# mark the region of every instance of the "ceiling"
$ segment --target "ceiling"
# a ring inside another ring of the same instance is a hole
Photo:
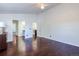
[[[39,8],[35,6],[38,4],[34,3],[0,3],[0,13],[39,13],[51,8],[55,6],[56,5],[58,4],[56,3],[44,3],[48,5],[44,10],[42,10]]]

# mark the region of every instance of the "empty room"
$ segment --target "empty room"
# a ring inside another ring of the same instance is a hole
[[[79,56],[79,3],[0,3],[0,56]]]

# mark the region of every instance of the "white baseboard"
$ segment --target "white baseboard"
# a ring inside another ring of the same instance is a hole
[[[66,42],[64,42],[60,40],[58,40],[51,38],[39,35],[41,36],[38,37],[43,37],[48,39],[51,40],[57,41],[63,43],[71,45],[78,47],[79,47],[79,45]]]

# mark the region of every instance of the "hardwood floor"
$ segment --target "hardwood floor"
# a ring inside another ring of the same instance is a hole
[[[11,41],[9,44],[8,42],[8,46],[7,50],[2,51],[0,52],[0,56],[79,56],[79,47],[74,46],[66,44],[59,42],[47,39],[47,38],[38,37],[37,40],[38,44],[37,42],[37,46],[35,41],[32,42],[32,38],[26,39],[24,39],[25,47],[25,51],[19,51],[17,47],[18,46],[14,46]],[[33,43],[33,44],[32,45],[32,43]],[[34,46],[33,47],[33,45],[34,45]],[[36,46],[35,47],[35,45],[36,45]]]

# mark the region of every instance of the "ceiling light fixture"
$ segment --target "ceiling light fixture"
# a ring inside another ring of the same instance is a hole
[[[42,9],[40,10],[44,10],[46,6],[47,8],[48,5],[44,3],[38,3],[37,2],[36,7]]]
[[[45,5],[42,3],[40,6],[42,10],[45,9]]]
[[[40,3],[40,7],[42,10],[46,8],[45,7],[49,6],[48,5],[44,3]]]

